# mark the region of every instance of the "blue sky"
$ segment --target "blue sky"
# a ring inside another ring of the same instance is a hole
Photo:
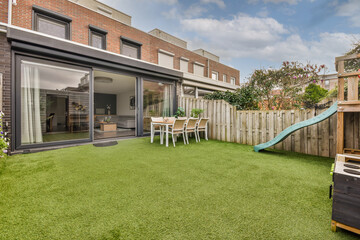
[[[350,49],[354,43],[360,40],[360,0],[235,0],[229,1],[221,0],[103,0],[101,1],[132,16],[132,26],[147,32],[155,28],[159,28],[188,42],[188,49],[193,50],[199,48],[203,48],[219,56],[222,63],[229,65],[240,70],[241,82],[245,81],[255,69],[274,67],[279,67],[283,61],[299,61],[304,63],[325,64],[328,68],[329,73],[334,72],[334,61],[335,57],[342,55]]]

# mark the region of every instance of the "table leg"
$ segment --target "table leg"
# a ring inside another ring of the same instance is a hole
[[[160,143],[162,146],[163,142],[163,135],[164,137],[163,127],[164,126],[160,125]]]
[[[151,123],[151,143],[153,143],[154,135],[152,134],[154,134],[153,130],[154,132],[153,127],[153,123]]]
[[[166,147],[168,147],[168,135],[169,125],[166,125]]]

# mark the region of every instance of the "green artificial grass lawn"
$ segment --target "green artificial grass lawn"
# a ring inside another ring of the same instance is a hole
[[[184,146],[180,140],[175,149],[171,146],[167,148],[158,144],[158,138],[153,145],[149,143],[149,137],[122,141],[116,146],[98,148],[90,145],[9,157],[0,166],[0,239],[255,239],[356,239],[358,235],[343,230],[333,233],[330,229],[331,210],[332,202],[328,198],[328,189],[331,179],[329,172],[333,159],[310,156],[273,150],[263,153],[255,153],[250,146],[214,141],[203,141]]]

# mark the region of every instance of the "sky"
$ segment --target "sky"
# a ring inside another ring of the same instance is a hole
[[[132,16],[132,26],[146,32],[156,28],[182,39],[188,42],[188,50],[202,48],[220,57],[220,62],[240,70],[241,82],[245,82],[255,69],[279,68],[283,61],[298,61],[303,63],[324,64],[328,67],[327,73],[335,73],[335,57],[343,55],[352,48],[353,44],[360,40],[360,0],[223,0],[100,0],[103,2],[123,12]]]

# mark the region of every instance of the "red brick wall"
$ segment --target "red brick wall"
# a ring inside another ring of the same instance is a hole
[[[10,45],[7,40],[6,35],[5,33],[0,33],[0,71],[3,75],[3,108],[1,109],[5,114],[5,118],[4,116],[3,122],[4,126],[8,122],[8,129],[4,128],[9,134],[9,137],[11,137],[11,122],[12,124],[11,117],[11,72],[11,56]]]
[[[10,0],[0,0],[0,22],[2,22],[7,23],[8,21],[7,10],[8,12],[8,1]]]
[[[13,24],[22,28],[32,29],[32,6],[37,5],[68,16],[72,18],[72,30],[71,37],[73,41],[84,44],[88,44],[89,40],[88,31],[88,25],[91,24],[107,30],[107,50],[116,53],[120,53],[120,36],[124,36],[142,43],[142,55],[140,59],[157,64],[158,62],[158,49],[162,49],[175,54],[174,59],[174,69],[180,69],[180,57],[184,57],[190,59],[189,64],[189,72],[193,73],[193,66],[194,60],[205,65],[204,76],[207,76],[207,58],[201,56],[191,51],[176,46],[132,27],[126,25],[100,14],[66,0],[20,0],[16,6],[13,6]],[[212,70],[219,72],[219,79],[222,80],[222,74],[227,74],[230,82],[230,76],[236,77],[236,83],[239,84],[239,71],[217,62],[210,60],[210,76]],[[6,20],[6,11],[1,10],[0,15],[0,21]],[[0,5],[7,5],[7,0],[0,0]]]

